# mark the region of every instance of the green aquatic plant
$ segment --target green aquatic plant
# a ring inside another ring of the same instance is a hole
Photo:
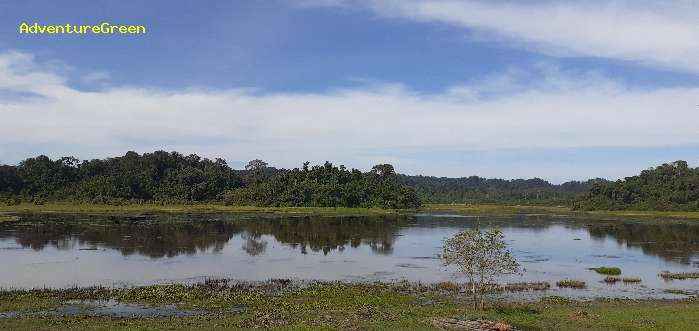
[[[622,272],[620,268],[616,267],[607,267],[603,266],[603,267],[592,268],[588,269],[594,271],[599,274],[608,275],[620,275]]]

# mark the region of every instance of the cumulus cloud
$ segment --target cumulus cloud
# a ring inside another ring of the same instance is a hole
[[[555,56],[583,56],[627,60],[643,64],[699,73],[699,4],[695,1],[620,0],[614,1],[507,1],[473,0],[308,0],[305,5],[358,7],[369,9],[382,16],[406,19],[422,22],[435,22],[466,28],[492,41],[502,42],[512,46],[523,47]]]
[[[450,150],[535,149],[634,146],[638,147],[695,144],[699,139],[697,102],[699,95],[699,87],[634,89],[596,73],[571,74],[553,67],[538,68],[541,79],[524,83],[515,71],[430,94],[418,93],[400,85],[377,85],[319,93],[256,93],[246,90],[162,90],[125,86],[112,86],[96,91],[82,91],[67,84],[67,78],[43,68],[28,53],[0,53],[0,90],[35,95],[29,99],[0,98],[0,160],[17,159],[41,152],[50,154],[103,157],[122,153],[127,150],[150,151],[161,148],[223,157],[229,160],[247,160],[260,157],[278,166],[297,166],[303,161],[336,160],[351,166],[365,168],[382,161],[400,160],[408,167],[415,163],[399,151]],[[420,167],[408,169],[399,166],[399,171],[420,172]],[[16,146],[32,146],[22,152]],[[497,93],[501,88],[508,93]]]

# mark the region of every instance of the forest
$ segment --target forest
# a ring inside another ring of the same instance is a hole
[[[585,210],[646,210],[669,211],[699,211],[699,168],[690,168],[686,162],[681,160],[642,171],[639,175],[608,183],[593,183],[589,190],[580,195],[573,204],[574,209]]]
[[[476,176],[456,178],[399,175],[400,182],[415,189],[421,200],[426,203],[497,203],[520,204],[569,205],[578,194],[585,192],[596,182],[607,183],[605,179],[592,179],[585,181],[571,181],[556,185],[539,178],[527,179],[489,179]]]
[[[689,168],[686,161],[678,161],[643,171],[640,175],[613,182],[598,178],[585,181],[571,181],[560,184],[553,184],[539,178],[527,179],[489,179],[476,176],[457,178],[399,175],[391,164],[380,164],[365,172],[326,162],[321,165],[310,165],[307,161],[300,168],[278,169],[260,160],[252,160],[241,170],[232,169],[223,159],[209,159],[198,156],[162,151],[140,154],[131,151],[122,156],[104,159],[82,160],[71,157],[52,159],[44,155],[26,159],[15,165],[0,165],[0,199],[9,204],[28,202],[40,204],[50,201],[63,201],[114,204],[153,202],[167,203],[217,202],[233,205],[272,207],[374,207],[390,209],[418,208],[424,203],[490,203],[564,205],[579,210],[682,210],[693,211],[699,209],[699,168]]]
[[[374,207],[398,209],[420,207],[420,202],[413,189],[399,183],[392,166],[387,164],[378,165],[368,172],[333,165],[327,161],[324,165],[310,166],[306,162],[301,169],[275,169],[260,160],[250,161],[244,170],[234,170],[222,159],[212,160],[195,155],[185,155],[175,152],[158,151],[140,155],[133,151],[119,157],[81,161],[73,157],[64,157],[54,160],[44,155],[23,160],[16,166],[0,165],[0,198],[11,204],[29,201],[39,205],[48,201],[76,201],[98,203],[136,203],[157,201],[162,203],[220,201],[230,204],[262,206],[351,207]]]

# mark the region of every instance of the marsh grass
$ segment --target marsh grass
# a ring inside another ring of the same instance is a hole
[[[622,277],[622,279],[623,283],[627,284],[628,283],[639,283],[642,281],[640,277],[636,277],[628,276],[626,277]]]
[[[699,272],[676,272],[664,271],[659,275],[664,279],[684,280],[687,279],[695,279],[699,278]]]
[[[524,282],[520,283],[509,283],[504,285],[504,290],[513,292],[522,291],[541,291],[549,289],[551,286],[549,282]]]
[[[447,212],[459,214],[480,215],[492,215],[496,214],[505,215],[557,215],[598,216],[669,219],[699,219],[699,212],[640,211],[592,211],[586,212],[576,211],[564,206],[486,204],[427,204],[418,210],[412,209],[348,208],[303,207],[274,207],[234,206],[216,202],[185,204],[163,203],[136,203],[116,205],[83,203],[79,202],[49,202],[41,204],[18,203],[0,204],[0,212],[29,213],[132,213],[149,212],[172,213],[276,213],[360,216],[371,215],[411,214],[417,212]]]
[[[584,213],[596,216],[618,216],[622,217],[645,218],[668,219],[699,219],[699,212],[687,211],[645,211],[623,210],[617,210],[613,211],[609,210],[602,210],[598,211],[589,211]]]
[[[673,294],[690,296],[691,295],[696,295],[697,293],[696,291],[692,291],[681,289],[667,289],[663,291],[666,293]]]
[[[19,217],[11,215],[0,215],[0,222],[10,222],[19,220]]]
[[[559,206],[540,206],[518,205],[490,204],[427,204],[422,208],[426,211],[453,212],[463,214],[567,214],[571,212],[570,208]]]
[[[74,317],[46,316],[24,316],[0,319],[0,329],[22,330],[239,330],[258,328],[272,328],[279,330],[436,330],[431,323],[434,319],[460,317],[507,322],[522,330],[574,330],[597,329],[634,330],[642,323],[660,330],[692,330],[699,322],[699,304],[694,301],[640,300],[601,300],[582,302],[560,297],[546,297],[537,302],[505,303],[492,303],[483,312],[470,309],[466,298],[437,292],[405,293],[410,288],[429,288],[423,285],[408,283],[389,284],[385,283],[360,284],[356,283],[322,282],[301,283],[287,280],[245,283],[221,280],[209,280],[205,284],[189,285],[162,285],[120,289],[102,288],[78,288],[59,290],[0,291],[0,304],[3,311],[33,311],[54,308],[70,300],[89,300],[112,299],[127,303],[156,306],[175,305],[183,309],[194,308],[211,312],[203,316],[158,318],[115,318],[80,316]],[[229,313],[225,308],[242,305],[248,307],[244,312]],[[428,305],[420,305],[426,300],[433,301]]]
[[[115,205],[76,203],[47,203],[42,205],[26,204],[0,206],[0,211],[4,212],[23,213],[140,213],[148,212],[163,213],[266,213],[324,215],[360,216],[365,215],[389,215],[415,212],[415,210],[406,210],[371,208],[295,207],[266,207],[244,206],[232,206],[213,203],[191,204],[163,204],[151,203]]]
[[[559,281],[556,283],[557,287],[562,288],[585,289],[584,288],[586,287],[586,283],[584,281],[574,280],[570,280],[566,279],[568,280],[563,280]]]
[[[617,282],[622,281],[622,278],[618,276],[607,276],[606,278],[605,276],[604,282],[610,284],[616,284]]]
[[[449,281],[445,281],[443,282],[439,282],[435,284],[435,288],[439,290],[448,291],[460,291],[463,287],[463,286],[457,283]]]

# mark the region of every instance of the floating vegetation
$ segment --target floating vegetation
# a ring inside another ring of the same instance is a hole
[[[87,301],[73,300],[68,302],[62,306],[49,310],[34,312],[10,312],[9,316],[4,318],[11,318],[19,316],[34,317],[48,317],[52,316],[59,317],[101,317],[124,318],[144,318],[167,317],[186,317],[191,316],[204,315],[211,312],[203,310],[192,310],[180,309],[173,304],[158,306],[154,306],[135,304],[121,303],[115,300],[97,301]]]
[[[610,284],[615,284],[620,281],[624,283],[624,284],[639,283],[641,282],[641,278],[637,277],[632,277],[630,276],[628,277],[612,276],[609,276],[605,277],[604,282]]]
[[[549,282],[523,282],[521,283],[509,283],[504,285],[504,291],[540,291],[549,289],[551,287]]]
[[[614,284],[622,280],[621,277],[617,276],[607,276],[606,278],[605,276],[604,282],[610,284]]]
[[[636,277],[628,276],[622,278],[623,283],[639,283],[642,281],[640,277]]]
[[[460,283],[447,281],[430,284],[426,284],[403,282],[395,283],[391,286],[404,292],[415,293],[426,293],[434,291],[447,292],[471,292],[471,287],[470,283]],[[551,283],[544,281],[540,282],[523,282],[502,284],[492,283],[484,284],[484,288],[486,293],[509,292],[538,291],[543,291],[551,288]]]
[[[556,283],[556,285],[560,288],[567,288],[582,289],[586,287],[586,283],[584,281],[574,280],[561,280]]]
[[[699,295],[699,291],[697,290],[676,289],[666,289],[664,292],[666,293],[673,294],[691,296],[695,296]]]
[[[680,280],[691,279],[695,279],[699,278],[699,272],[678,272],[674,273],[669,271],[664,271],[659,275],[664,279],[671,279]]]
[[[606,267],[602,267],[592,268],[588,269],[594,271],[599,274],[608,275],[620,275],[622,272],[620,268],[616,267]]]

